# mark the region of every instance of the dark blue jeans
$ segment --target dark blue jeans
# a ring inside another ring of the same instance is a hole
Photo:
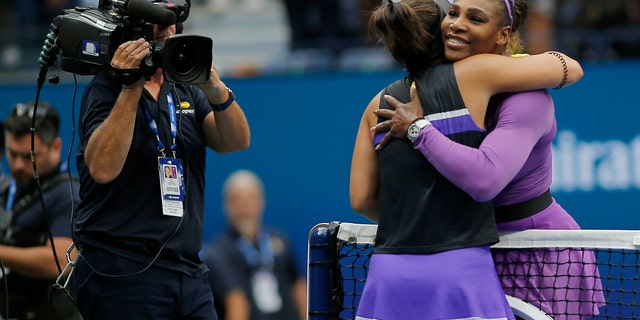
[[[78,308],[85,320],[108,320],[117,319],[140,320],[162,319],[181,320],[217,320],[213,302],[212,292],[206,274],[193,278],[181,273],[152,266],[143,272],[138,274],[118,277],[101,275],[94,272],[88,265],[87,261],[101,273],[112,275],[123,275],[130,274],[143,269],[145,265],[104,252],[92,250],[84,250],[75,267],[73,278]]]

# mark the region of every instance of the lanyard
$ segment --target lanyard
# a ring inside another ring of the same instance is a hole
[[[265,231],[259,233],[257,247],[255,246],[243,236],[240,236],[237,241],[237,246],[248,262],[253,268],[258,267],[269,270],[273,268],[274,264],[274,253],[270,235]]]
[[[17,188],[15,179],[12,178],[10,184],[8,191],[6,203],[6,208],[5,206],[6,211],[11,211],[13,204],[16,192],[16,188]]]
[[[174,102],[172,93],[167,93],[167,100],[170,122],[171,133],[172,137],[172,141],[171,150],[174,158],[176,158],[176,147],[177,127],[176,108]],[[156,135],[158,151],[162,154],[163,157],[166,157],[164,146],[159,135],[158,127],[156,122],[146,101],[143,98],[142,103],[144,109],[148,124],[153,133]]]

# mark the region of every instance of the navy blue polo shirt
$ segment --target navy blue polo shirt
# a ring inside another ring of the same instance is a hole
[[[37,197],[19,215],[15,217],[11,225],[29,231],[34,234],[47,235],[50,229],[52,237],[64,237],[71,238],[71,230],[70,223],[73,210],[73,204],[77,205],[79,201],[78,192],[79,185],[78,180],[69,176],[59,166],[54,172],[40,177],[42,185],[46,187],[42,198],[46,211],[42,211],[42,204]],[[60,174],[64,175],[61,180],[57,180],[50,185],[48,181],[52,180]],[[21,194],[19,189],[14,199],[22,199]],[[70,187],[75,192],[70,194]],[[24,244],[17,243],[18,246],[24,246]],[[3,200],[2,206],[6,206]]]
[[[265,227],[270,237],[273,263],[272,271],[278,282],[278,291],[283,303],[281,309],[273,313],[264,313],[260,311],[253,294],[252,278],[260,270],[255,257],[249,258],[239,244],[241,237],[235,230],[229,230],[218,236],[204,249],[203,254],[210,271],[208,278],[213,292],[219,319],[223,319],[227,311],[223,302],[225,297],[233,289],[240,288],[245,292],[251,306],[250,320],[276,320],[280,319],[293,320],[299,320],[295,295],[293,288],[296,282],[303,277],[296,263],[293,246],[287,236],[280,231],[271,227]],[[260,255],[257,250],[254,254]]]
[[[11,225],[12,231],[10,239],[3,239],[3,243],[19,247],[43,246],[48,239],[48,232],[51,232],[52,237],[64,237],[71,238],[71,227],[70,223],[74,205],[78,204],[79,200],[78,193],[79,185],[78,180],[68,175],[59,166],[54,172],[41,175],[40,178],[43,191],[42,198],[43,204],[33,192],[35,188],[33,184],[24,190],[18,187],[11,203],[7,206],[7,198],[10,191],[2,192],[0,204],[5,208],[17,209],[18,203],[23,201],[30,203],[17,212]],[[8,295],[10,299],[9,310],[17,310],[21,312],[26,309],[36,312],[44,311],[39,305],[46,305],[48,288],[52,283],[51,279],[29,277],[16,272],[11,272],[6,277],[7,292],[3,292],[0,296]],[[66,265],[64,256],[57,256],[62,266]],[[4,313],[8,307],[3,305],[0,309]],[[31,201],[25,200],[31,197]],[[73,194],[69,192],[73,189]]]
[[[154,266],[182,272],[193,276],[203,274],[207,269],[199,257],[203,234],[204,204],[203,198],[206,148],[202,125],[204,118],[212,110],[205,96],[196,86],[180,84],[163,83],[158,102],[145,90],[141,99],[146,101],[157,124],[160,137],[170,156],[171,135],[167,100],[168,94],[172,92],[178,113],[177,157],[182,160],[186,198],[183,204],[185,210],[183,218],[163,215],[161,203],[158,164],[159,153],[155,134],[151,131],[143,108],[139,106],[136,116],[131,146],[121,173],[110,183],[98,184],[92,178],[84,161],[85,148],[91,134],[108,116],[116,101],[122,86],[106,72],[101,72],[92,79],[83,94],[79,130],[80,140],[77,153],[77,165],[81,183],[80,194],[81,200],[74,223],[74,237],[78,246],[106,251],[122,257],[146,264],[150,263],[163,245],[163,249]]]

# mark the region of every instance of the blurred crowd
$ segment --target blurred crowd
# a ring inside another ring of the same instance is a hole
[[[304,65],[305,71],[342,71],[372,59],[378,70],[394,66],[391,58],[383,56],[379,47],[367,34],[366,26],[369,13],[379,4],[381,0],[192,0],[191,15],[208,15],[215,16],[210,23],[245,12],[247,17],[263,12],[269,7],[278,6],[282,12],[275,23],[282,24],[281,34],[283,52],[272,58],[273,63],[259,67],[249,74],[276,72],[291,69],[289,65],[296,63]],[[527,24],[526,49],[530,54],[550,49],[557,49],[583,61],[611,61],[640,57],[640,0],[530,0],[531,13]],[[5,0],[6,4],[0,7],[0,72],[38,68],[37,60],[51,20],[64,9],[76,6],[97,6],[98,0]],[[244,36],[238,31],[235,37],[241,40]],[[234,32],[232,27],[224,29],[225,33]],[[237,24],[244,24],[246,20],[238,20]]]
[[[37,67],[37,59],[52,20],[66,8],[72,8],[80,4],[80,0],[5,0],[0,8],[0,70],[13,70],[33,67]]]
[[[531,0],[532,13],[529,18],[526,37],[529,51],[533,53],[552,48],[558,49],[584,61],[607,61],[640,57],[640,0],[611,0],[607,1],[593,0]]]

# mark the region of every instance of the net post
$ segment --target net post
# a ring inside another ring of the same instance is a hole
[[[329,251],[329,237],[328,232],[330,224],[322,223],[313,227],[310,232],[308,242],[308,250],[307,305],[307,320],[329,320],[329,317],[331,308],[329,270],[330,266]]]

